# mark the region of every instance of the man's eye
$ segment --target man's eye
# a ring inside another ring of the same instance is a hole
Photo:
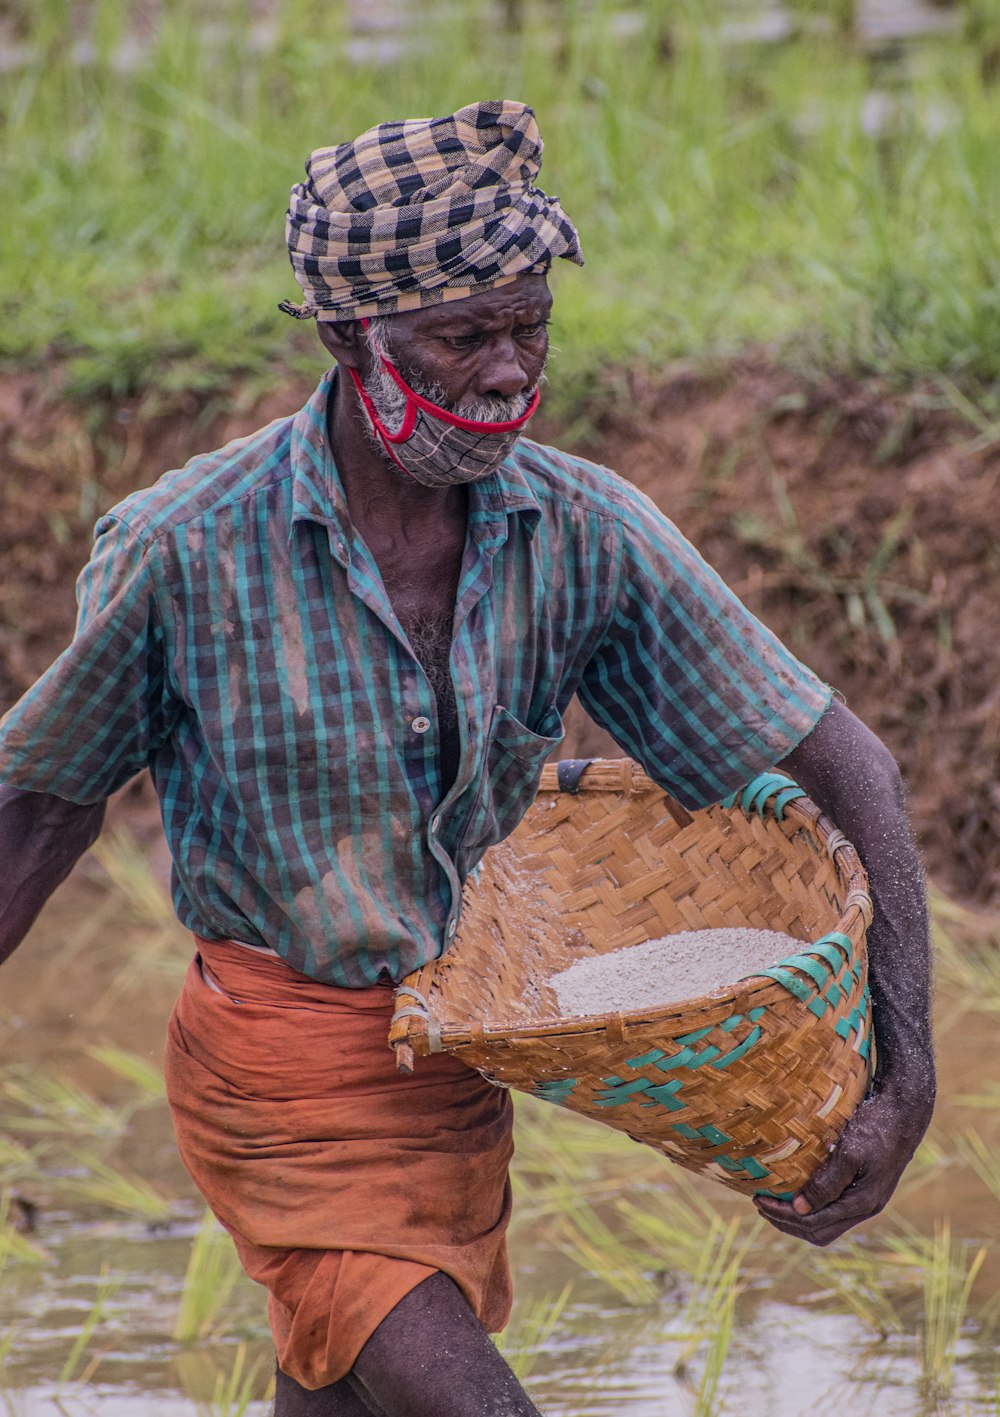
[[[470,334],[461,336],[450,336],[444,338],[444,343],[451,348],[458,350],[466,349],[474,347],[481,342],[481,337],[477,334]]]
[[[530,339],[536,337],[546,330],[549,321],[540,321],[531,324],[520,326],[517,333],[520,338],[526,338]]]

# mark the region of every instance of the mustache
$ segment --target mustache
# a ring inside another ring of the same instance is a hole
[[[509,397],[497,396],[486,398],[468,396],[456,401],[449,401],[442,386],[413,369],[397,366],[402,376],[416,394],[452,414],[478,422],[504,422],[518,418],[526,412],[537,390],[547,382],[544,365],[537,383],[529,390]],[[395,363],[379,320],[371,319],[366,333],[369,346],[375,356],[370,374],[364,382],[366,390],[387,426],[400,426],[405,412],[407,398],[380,361],[384,358]]]
[[[484,399],[472,397],[467,397],[450,406],[440,397],[434,400],[449,412],[479,422],[502,422],[516,419],[526,412],[537,389],[544,380],[544,372],[535,386],[529,391],[507,398],[498,396]],[[423,393],[422,397],[431,397]]]

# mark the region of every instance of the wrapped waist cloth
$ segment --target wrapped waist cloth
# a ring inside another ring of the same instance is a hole
[[[511,1286],[504,1238],[510,1212],[511,1104],[508,1094],[446,1055],[421,1060],[412,1076],[399,1075],[387,1039],[393,1004],[392,988],[340,989],[308,979],[273,957],[235,943],[201,940],[168,1026],[166,1080],[179,1149],[194,1182],[233,1239],[247,1273],[269,1289],[269,1315],[281,1369],[308,1389],[333,1383],[349,1372],[365,1342],[398,1301],[435,1270],[445,1272],[459,1286],[484,1327],[496,1332],[509,1318]]]

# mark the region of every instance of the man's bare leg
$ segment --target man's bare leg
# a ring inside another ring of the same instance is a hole
[[[275,1417],[385,1417],[382,1409],[376,1406],[372,1398],[362,1395],[360,1382],[351,1377],[317,1390],[305,1389],[279,1369],[276,1373]]]
[[[440,1272],[423,1281],[397,1304],[363,1347],[350,1378],[311,1393],[280,1373],[274,1417],[367,1417],[368,1412],[383,1417],[542,1417],[474,1315],[456,1284]]]

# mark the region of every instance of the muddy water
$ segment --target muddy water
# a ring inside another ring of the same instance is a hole
[[[993,1343],[988,1301],[1000,1280],[1000,1263],[989,1253],[956,1355],[951,1401],[933,1405],[922,1379],[918,1333],[923,1309],[918,1284],[900,1290],[901,1331],[882,1339],[798,1263],[798,1248],[761,1229],[750,1252],[716,1406],[696,1407],[705,1345],[678,1369],[686,1344],[680,1317],[686,1284],[657,1270],[657,1245],[651,1242],[645,1293],[625,1296],[578,1261],[559,1228],[558,1190],[629,1201],[672,1188],[675,1173],[649,1151],[542,1104],[523,1106],[519,1193],[512,1243],[518,1301],[513,1344],[530,1352],[529,1389],[549,1417],[634,1417],[729,1410],[779,1417],[849,1408],[853,1413],[996,1412]],[[218,1334],[185,1349],[170,1338],[201,1207],[173,1151],[167,1109],[158,1103],[134,1113],[116,1142],[90,1138],[88,1149],[156,1184],[171,1200],[170,1223],[159,1226],[62,1195],[59,1181],[79,1167],[70,1141],[56,1145],[35,1176],[15,1187],[40,1205],[32,1240],[45,1252],[43,1264],[9,1262],[0,1271],[0,1345],[0,1409],[21,1417],[52,1413],[147,1417],[237,1412],[241,1407],[214,1398],[240,1358],[255,1375],[248,1412],[263,1415],[270,1357],[262,1292],[243,1280],[237,1286]],[[113,1104],[132,1094],[86,1051],[110,1042],[158,1064],[165,1020],[188,949],[182,933],[150,913],[138,924],[135,887],[131,904],[87,861],[42,916],[31,938],[0,976],[0,1034],[6,1077],[21,1064],[72,1078]],[[957,1138],[972,1125],[994,1146],[1000,1139],[995,1112],[961,1106],[959,1099],[985,1087],[996,1017],[981,992],[970,1010],[954,989],[940,996],[943,1099],[928,1150],[888,1215],[865,1228],[864,1249],[875,1255],[904,1222],[925,1237],[947,1215],[956,1239],[993,1248],[1000,1223],[998,1203],[956,1154]],[[571,1285],[560,1320],[536,1352],[531,1353],[531,1307],[554,1300]],[[118,1286],[63,1382],[61,1377],[104,1279]],[[747,1203],[698,1183],[722,1217],[749,1216]]]

